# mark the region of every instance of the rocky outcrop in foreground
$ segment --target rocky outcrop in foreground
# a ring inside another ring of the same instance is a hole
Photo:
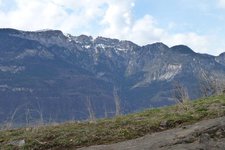
[[[224,150],[225,148],[225,117],[220,117],[222,118],[218,118],[209,120],[205,120],[192,125],[184,126],[177,128],[161,132],[156,133],[132,140],[127,141],[109,145],[103,145],[93,146],[85,148],[81,148],[80,150],[147,150],[152,149],[157,150],[155,149],[166,150],[197,150],[195,149],[204,150]]]

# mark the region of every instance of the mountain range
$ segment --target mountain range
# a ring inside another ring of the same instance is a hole
[[[0,123],[11,121],[18,123],[31,123],[41,119],[43,122],[60,122],[68,120],[81,120],[90,118],[90,116],[100,118],[129,113],[152,107],[159,107],[176,103],[176,88],[178,84],[189,99],[194,99],[204,95],[213,93],[216,86],[223,86],[225,78],[225,53],[215,56],[197,53],[185,45],[180,45],[169,47],[162,43],[156,43],[140,46],[130,41],[121,40],[102,37],[94,38],[86,35],[74,36],[62,32],[58,30],[28,31],[22,31],[14,29],[5,28],[0,30]]]

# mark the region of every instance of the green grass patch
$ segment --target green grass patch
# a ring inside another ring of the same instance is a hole
[[[148,134],[155,132],[161,131],[183,125],[194,123],[200,120],[214,118],[219,117],[225,115],[225,96],[223,95],[204,98],[194,101],[190,101],[172,106],[153,109],[146,110],[142,112],[128,115],[121,116],[111,119],[101,119],[94,123],[87,122],[75,123],[67,123],[59,125],[54,125],[42,126],[34,128],[24,128],[12,130],[4,130],[0,131],[0,149],[65,149],[76,148],[93,145],[102,144],[108,144],[127,140],[136,138]],[[21,140],[25,140],[25,145],[18,147],[18,145],[13,145],[12,142]]]

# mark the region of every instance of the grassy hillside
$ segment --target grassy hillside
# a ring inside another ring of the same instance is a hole
[[[93,145],[100,144],[106,144],[113,143],[135,138],[140,137],[149,133],[165,130],[171,128],[182,125],[189,124],[205,119],[213,118],[225,115],[225,95],[216,96],[205,98],[190,102],[190,101],[184,103],[173,106],[160,108],[156,109],[150,109],[142,112],[124,116],[117,117],[112,119],[104,119],[98,120],[94,123],[89,122],[75,123],[67,123],[60,125],[43,126],[32,128],[26,128],[11,130],[6,130],[0,131],[0,149],[51,149],[65,149],[76,148]],[[23,140],[26,142],[23,146],[19,147],[17,142]]]

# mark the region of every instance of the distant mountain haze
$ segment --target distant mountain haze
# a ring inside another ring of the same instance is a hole
[[[113,116],[119,113],[124,114],[141,110],[146,108],[170,105],[176,103],[176,98],[174,95],[176,88],[176,83],[183,87],[189,99],[197,98],[214,92],[215,86],[223,86],[225,78],[225,54],[214,56],[196,53],[188,47],[184,45],[169,47],[161,43],[156,43],[143,46],[140,46],[130,41],[124,41],[102,37],[93,38],[93,37],[84,35],[76,36],[69,35],[57,30],[46,30],[33,32],[21,31],[13,29],[0,29],[0,123],[9,122],[32,124],[37,121],[50,122],[60,122],[70,120],[81,120],[93,117],[101,118]]]

